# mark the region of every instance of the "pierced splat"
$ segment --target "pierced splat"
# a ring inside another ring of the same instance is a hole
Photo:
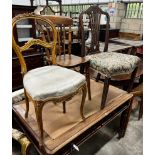
[[[88,54],[91,54],[99,52],[99,37],[100,27],[101,15],[105,15],[107,20],[106,26],[106,30],[105,43],[104,52],[107,51],[108,47],[109,33],[109,21],[110,19],[108,13],[105,12],[101,10],[98,6],[95,5],[90,7],[85,11],[84,11],[80,14],[79,21],[80,22],[79,27],[82,44],[82,56],[84,56]],[[84,15],[87,15],[87,18],[89,18],[89,23],[88,28],[89,32],[89,36],[87,40],[85,40],[85,31],[83,19],[84,19]]]

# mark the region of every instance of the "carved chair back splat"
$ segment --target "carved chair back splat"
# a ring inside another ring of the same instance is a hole
[[[100,25],[101,17],[103,14],[106,18],[106,28],[105,39],[105,43],[104,52],[108,50],[109,34],[109,24],[110,18],[107,12],[102,11],[98,6],[95,5],[90,7],[87,10],[82,12],[79,17],[79,28],[80,36],[82,44],[82,56],[84,56],[88,54],[91,54],[99,52],[99,39]],[[89,42],[89,43],[85,39],[85,28],[83,20],[84,20],[84,15],[86,15],[86,17],[89,21],[88,29],[91,36]],[[89,45],[89,48],[86,52],[86,47],[88,43]]]

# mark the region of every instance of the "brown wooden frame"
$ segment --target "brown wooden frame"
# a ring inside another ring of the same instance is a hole
[[[101,10],[97,5],[92,5],[94,6],[90,6],[87,10],[82,12],[79,17],[79,29],[81,41],[81,55],[84,56],[91,54],[94,54],[102,52],[106,52],[108,51],[109,35],[109,26],[110,18],[108,13]],[[88,15],[90,22],[89,26],[91,30],[92,37],[91,40],[90,49],[86,51],[84,26],[83,23],[83,18],[84,14]],[[106,16],[107,21],[105,31],[105,43],[104,50],[102,51],[99,50],[99,38],[100,26],[100,22],[101,16],[102,14]],[[101,108],[102,110],[105,106],[107,96],[109,88],[111,77],[106,77],[105,75],[103,91],[101,102]],[[135,68],[135,69],[132,73],[131,78],[129,83],[129,87],[127,91],[130,92],[132,89],[133,84],[135,76],[136,76],[137,68]],[[101,74],[102,73],[98,73],[96,79],[96,81],[99,81]]]
[[[52,44],[46,41],[38,39],[34,39],[30,40],[24,45],[20,47],[15,40],[14,36],[14,32],[13,35],[12,40],[12,44],[13,48],[17,55],[19,59],[19,61],[21,65],[21,72],[23,77],[27,72],[27,68],[23,55],[22,55],[24,51],[28,49],[32,46],[35,45],[39,45],[45,48],[46,48],[50,49],[51,57],[52,64],[56,64],[56,56],[55,52],[57,43],[57,32],[55,27],[53,23],[48,19],[44,17],[39,15],[30,14],[26,13],[28,14],[20,14],[12,19],[12,33],[13,31],[16,25],[16,23],[20,21],[20,20],[29,19],[39,20],[43,22],[44,22],[50,26],[49,29],[50,27],[51,32],[53,32],[53,40]],[[28,117],[29,107],[29,101],[31,100],[33,103],[35,108],[35,112],[39,129],[40,131],[40,144],[38,145],[42,146],[43,144],[43,131],[42,112],[43,108],[46,103],[47,103],[48,99],[38,101],[34,100],[33,99],[28,93],[25,88],[24,90],[26,105],[26,111],[25,115],[26,119]],[[53,101],[54,103],[59,102],[63,102],[61,103],[65,104],[65,102],[69,100],[75,95],[79,92],[82,91],[82,97],[80,111],[81,116],[84,121],[85,118],[83,114],[83,109],[85,101],[87,89],[86,91],[86,83],[84,83],[80,88],[69,94],[65,96],[59,97],[51,97],[50,101]],[[65,108],[64,111],[65,113]]]
[[[74,144],[78,146],[82,144],[92,136],[100,129],[103,127],[104,127],[114,119],[121,114],[120,122],[120,126],[118,132],[118,138],[121,138],[125,136],[125,134],[127,127],[131,111],[132,107],[132,94],[126,94],[125,96],[121,98],[121,100],[125,100],[122,98],[126,98],[126,100],[122,105],[117,108],[112,112],[108,114],[106,114],[104,118],[99,121],[97,121],[94,125],[89,128],[83,133],[74,139],[62,148],[55,153],[54,153],[55,155],[66,154],[71,154],[73,149],[72,146]],[[25,121],[19,114],[16,110],[17,109],[13,107],[13,120],[20,128],[26,135],[31,142],[32,142],[34,146],[40,154],[48,155],[52,155],[53,154],[52,151],[43,146],[41,148],[38,143],[38,139],[36,139],[36,137],[35,133],[28,125],[24,123]]]
[[[81,54],[82,56],[86,56],[88,54],[93,54],[99,52],[99,37],[100,27],[100,23],[101,15],[105,15],[107,19],[107,21],[105,31],[106,31],[105,34],[105,46],[103,52],[106,52],[108,50],[109,34],[109,24],[110,18],[108,13],[101,10],[97,5],[92,5],[94,6],[90,6],[87,10],[82,12],[79,17],[79,29],[82,46]],[[90,20],[89,26],[91,30],[92,36],[91,42],[91,46],[89,52],[90,53],[86,53],[85,48],[85,36],[84,31],[83,18],[84,14],[88,15],[88,16]]]

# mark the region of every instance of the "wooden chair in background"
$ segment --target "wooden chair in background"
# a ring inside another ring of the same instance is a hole
[[[88,59],[84,57],[74,56],[76,55],[71,54],[72,42],[72,31],[71,27],[73,23],[73,21],[71,18],[67,17],[57,16],[52,16],[54,15],[49,16],[45,15],[44,17],[49,19],[50,20],[56,25],[58,34],[57,52],[57,62],[56,60],[57,65],[62,66],[60,67],[72,68],[79,67],[85,70],[87,84],[88,92],[88,97],[90,101],[91,99],[90,80],[89,65],[89,59]],[[46,36],[47,33],[49,35],[46,37],[50,38],[52,37],[47,27],[47,30],[42,37],[44,39]],[[51,64],[51,55],[49,54],[48,53],[46,59],[49,64]]]
[[[86,83],[85,76],[72,70],[67,69],[59,66],[56,66],[56,56],[55,52],[57,43],[57,32],[55,27],[53,23],[48,19],[44,17],[39,15],[29,14],[19,14],[18,16],[14,17],[12,22],[12,26],[13,38],[12,36],[13,49],[17,55],[19,59],[19,61],[21,65],[21,71],[23,78],[24,92],[25,96],[26,108],[25,118],[29,117],[28,116],[29,108],[29,104],[31,100],[34,105],[36,118],[37,120],[38,126],[40,133],[40,145],[43,145],[43,128],[42,113],[44,105],[50,101],[55,102],[53,103],[62,102],[63,104],[63,110],[65,114],[65,106],[66,101],[70,100],[73,96],[82,91],[82,97],[80,109],[80,113],[83,120],[85,119],[84,114],[83,116],[83,111],[86,95]],[[19,46],[18,42],[19,41],[15,40],[14,31],[16,28],[16,24],[24,20],[31,20],[40,21],[39,23],[41,23],[48,28],[53,35],[52,40],[50,43],[48,41],[37,39],[31,39],[26,42],[23,46]],[[50,49],[52,65],[41,67],[27,71],[27,68],[26,63],[24,59],[24,51],[25,51],[32,47],[33,46],[41,46],[41,47]]]
[[[112,77],[119,75],[127,74],[131,74],[128,90],[126,91],[130,92],[132,90],[133,82],[135,76],[137,71],[137,67],[139,63],[140,59],[138,57],[130,55],[120,53],[112,52],[108,52],[109,34],[109,24],[110,18],[108,14],[100,9],[98,6],[95,5],[90,7],[85,11],[84,11],[80,14],[79,21],[79,27],[81,39],[82,49],[82,56],[86,56],[90,61],[90,67],[98,73],[97,82],[99,77],[102,75],[104,76],[104,84],[102,97],[101,104],[101,108],[102,110],[105,106],[106,100],[109,88],[109,85]],[[106,17],[106,26],[105,41],[103,51],[100,51],[99,39],[100,25],[101,15],[105,15]],[[89,32],[91,33],[91,37],[89,40],[85,39],[85,31],[83,21],[84,14],[85,16],[86,14],[88,19],[89,17]]]

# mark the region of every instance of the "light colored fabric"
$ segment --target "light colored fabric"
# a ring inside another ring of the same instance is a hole
[[[96,70],[100,72],[105,75],[105,76],[110,77],[117,75],[124,74],[128,74],[132,72],[136,67],[140,61],[140,60],[141,59],[136,56],[125,54],[113,52],[102,52],[102,53],[90,55],[87,56],[88,59],[90,59],[90,67],[91,67]]]
[[[47,66],[34,69],[26,73],[23,80],[25,89],[33,99],[39,101],[46,100],[50,98],[58,97],[67,95],[74,92],[79,88],[85,83],[85,76],[79,73],[72,70],[57,66],[53,66]]]

